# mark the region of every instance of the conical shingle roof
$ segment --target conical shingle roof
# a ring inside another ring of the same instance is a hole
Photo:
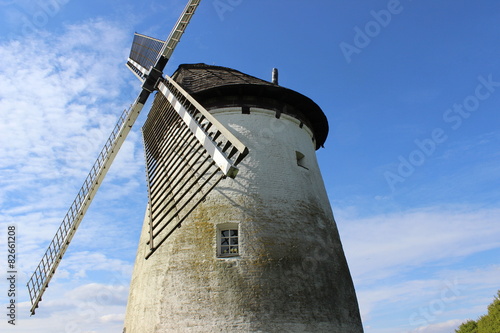
[[[230,68],[210,65],[199,63],[201,64],[181,64],[174,74],[173,79],[177,82],[200,103],[209,110],[216,107],[234,106],[261,107],[269,108],[276,111],[278,117],[282,114],[288,114],[298,119],[313,131],[316,142],[316,148],[322,147],[328,134],[328,121],[320,107],[309,98],[297,92],[267,81],[251,76]]]

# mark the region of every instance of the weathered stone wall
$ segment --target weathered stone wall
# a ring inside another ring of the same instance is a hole
[[[283,115],[277,120],[274,112],[251,107],[250,114],[241,114],[241,107],[210,110],[218,120],[235,134],[249,149],[250,153],[238,166],[240,170],[236,178],[223,180],[155,253],[150,259],[143,260],[147,251],[148,227],[145,219],[131,285],[125,324],[126,333],[163,332],[362,332],[357,302],[352,282],[315,155],[315,144],[310,130],[291,117]],[[229,222],[239,223],[239,257],[217,258],[216,225]],[[297,151],[305,156],[298,166]]]

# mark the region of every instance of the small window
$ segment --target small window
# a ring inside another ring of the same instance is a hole
[[[238,224],[234,223],[224,224],[218,226],[217,245],[218,257],[230,257],[239,256],[239,235]]]
[[[296,151],[296,157],[297,165],[303,168],[308,169],[305,165],[305,155],[298,151]]]

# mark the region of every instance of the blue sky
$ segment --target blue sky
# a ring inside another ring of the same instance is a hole
[[[165,71],[171,75],[179,64],[200,62],[231,67],[264,79],[270,79],[273,66],[280,69],[280,84],[305,94],[320,105],[329,119],[330,132],[324,148],[317,153],[356,288],[366,333],[418,332],[431,333],[451,332],[462,322],[482,315],[500,287],[500,189],[500,4],[496,1],[393,1],[203,0]],[[28,317],[29,303],[24,285],[47,246],[122,110],[132,102],[139,90],[138,80],[124,66],[134,31],[165,39],[185,4],[184,0],[144,1],[0,0],[0,115],[0,216],[1,258],[5,258],[7,225],[18,226],[18,323],[14,329],[2,319],[0,327],[13,332],[121,332],[127,290],[147,198],[140,128],[145,112],[126,141],[72,243],[35,316]],[[6,282],[0,282],[0,302],[6,302]]]

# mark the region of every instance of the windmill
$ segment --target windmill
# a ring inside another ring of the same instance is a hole
[[[114,158],[150,95],[155,93],[155,99],[142,129],[144,142],[149,200],[132,278],[124,332],[149,332],[182,331],[188,326],[193,331],[285,331],[294,332],[323,331],[362,332],[356,297],[315,155],[326,139],[328,123],[322,110],[309,98],[271,82],[264,81],[229,68],[201,64],[181,65],[171,78],[163,70],[201,0],[190,0],[166,41],[135,33],[127,65],[142,83],[142,90],[130,108],[122,114],[28,284],[33,314]]]
[[[174,121],[182,120],[187,126],[191,134],[184,133],[184,137],[190,135],[198,141],[190,140],[190,145],[199,149],[205,149],[212,158],[212,163],[222,172],[222,176],[235,177],[237,170],[234,165],[247,153],[247,149],[229,132],[222,126],[200,105],[168,77],[162,77],[162,71],[167,63],[191,19],[201,0],[190,0],[184,10],[167,40],[163,41],[139,34],[135,34],[132,48],[127,65],[142,82],[142,89],[139,95],[129,109],[123,112],[105,144],[79,192],[70,207],[48,248],[27,284],[32,305],[31,314],[35,314],[35,310],[42,299],[42,295],[46,289],[97,191],[118,152],[150,95],[156,90],[160,91],[164,100],[171,104],[178,113],[178,117]],[[154,242],[159,231],[152,232],[151,250],[153,253],[157,246]],[[227,140],[223,148],[219,147],[214,140],[222,136]],[[203,185],[210,184],[207,180]]]

